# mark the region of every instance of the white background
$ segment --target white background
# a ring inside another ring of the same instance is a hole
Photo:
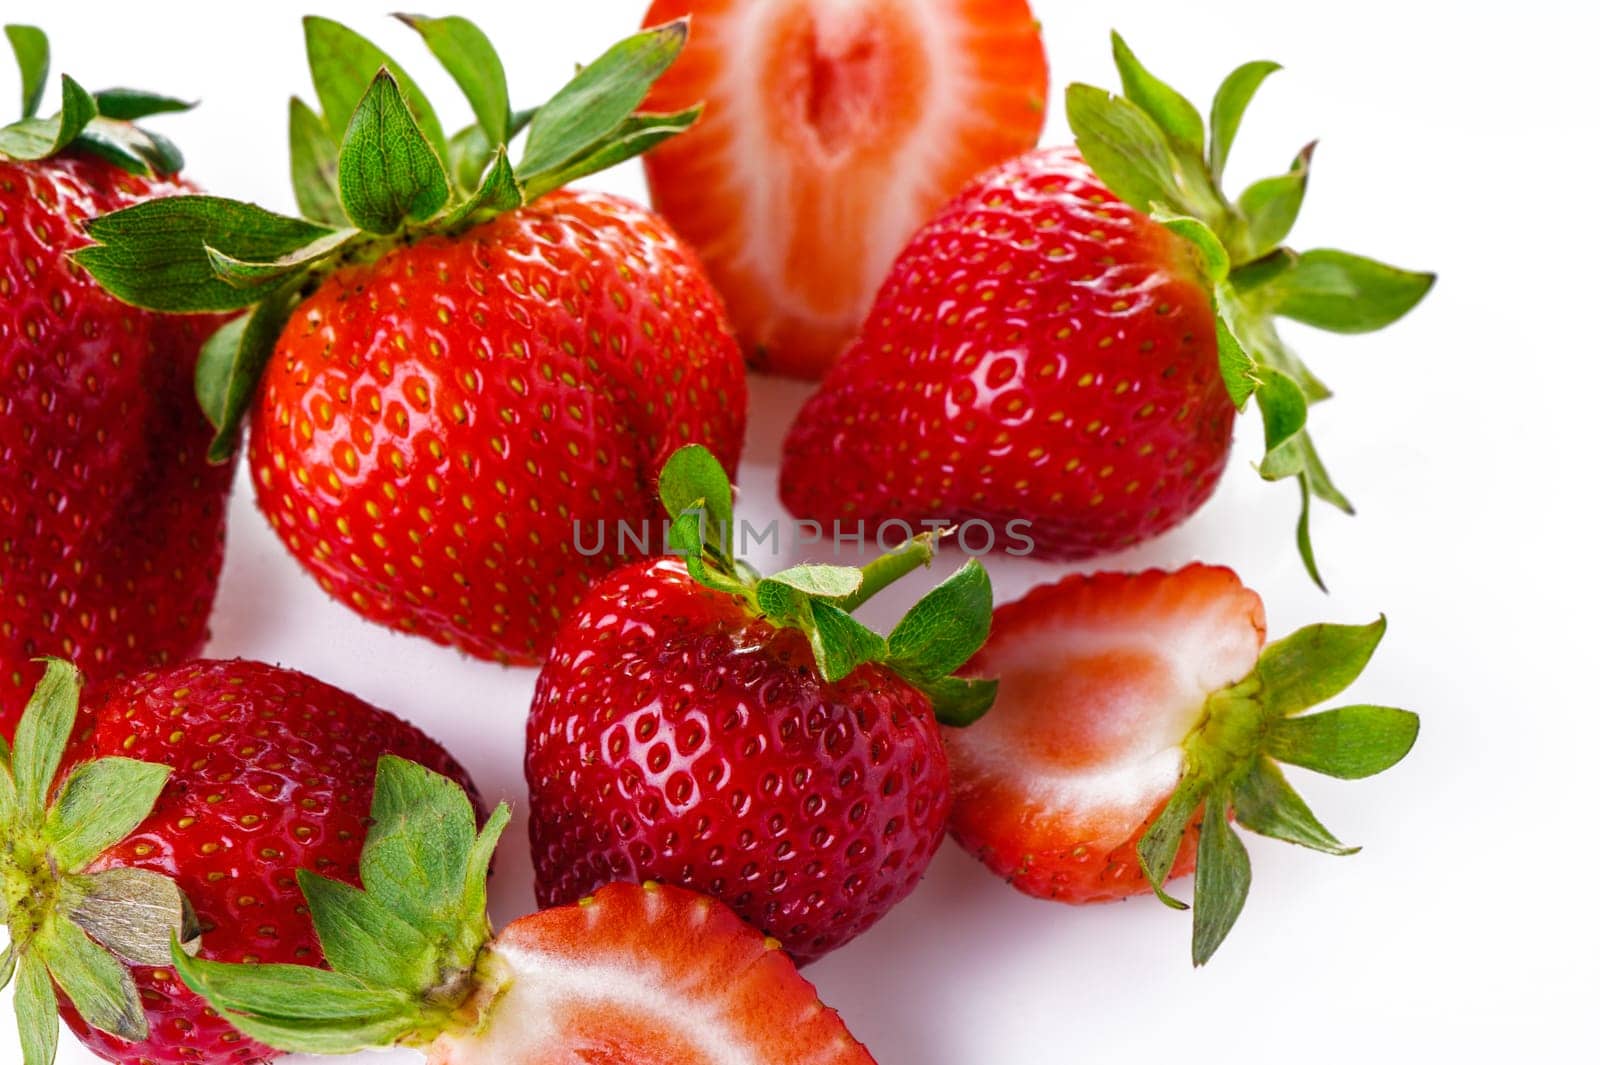
[[[1266,598],[1273,636],[1316,620],[1363,621],[1387,611],[1391,635],[1349,698],[1417,708],[1425,721],[1415,753],[1390,774],[1358,785],[1294,777],[1333,831],[1367,849],[1341,860],[1250,837],[1256,885],[1240,924],[1207,970],[1189,970],[1186,920],[1147,899],[1091,909],[1024,899],[948,845],[918,892],[870,934],[807,972],[883,1065],[1044,1065],[1064,1062],[1441,1060],[1574,1059],[1590,1052],[1600,941],[1593,904],[1596,719],[1593,543],[1596,372],[1594,59],[1581,5],[1551,0],[1513,5],[1360,0],[1336,5],[1181,0],[1119,5],[1115,23],[1154,71],[1202,100],[1237,61],[1274,57],[1288,68],[1267,83],[1245,126],[1231,168],[1238,179],[1279,172],[1308,138],[1322,138],[1296,244],[1341,246],[1443,275],[1416,315],[1384,334],[1356,339],[1293,331],[1302,352],[1340,395],[1313,415],[1319,447],[1361,517],[1319,513],[1316,532],[1332,596],[1313,590],[1292,551],[1293,489],[1261,485],[1247,464],[1260,446],[1254,417],[1242,421],[1234,466],[1214,501],[1182,529],[1102,567],[1172,565],[1197,558],[1232,565]],[[4,2],[5,19],[41,22],[54,34],[59,65],[93,87],[126,83],[205,98],[202,110],[164,123],[189,153],[191,175],[214,191],[291,209],[284,129],[287,94],[308,91],[295,5]],[[324,598],[271,537],[241,481],[210,653],[250,656],[303,669],[419,721],[467,763],[486,795],[521,804],[523,723],[536,674],[478,663],[366,624]],[[542,100],[573,68],[636,25],[645,0],[510,4],[460,3],[502,46],[519,106]],[[1070,79],[1112,85],[1106,5],[1035,0],[1053,60],[1050,142],[1068,139],[1059,94]],[[805,390],[757,380],[742,491],[752,517],[772,517],[779,440]],[[382,16],[395,1],[319,4],[381,42],[435,93],[449,126],[468,114],[409,31]],[[521,818],[507,834],[492,895],[496,918],[509,921],[532,905]],[[994,567],[1003,599],[1057,576],[1065,567],[1013,561]],[[642,197],[641,176],[633,166],[598,178],[600,186]],[[17,1059],[9,1009],[0,1012],[0,1061]],[[67,1038],[63,1062],[91,1060]]]

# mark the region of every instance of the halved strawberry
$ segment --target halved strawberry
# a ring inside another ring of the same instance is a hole
[[[1162,888],[1169,877],[1196,872],[1194,961],[1201,965],[1219,945],[1241,909],[1250,878],[1248,858],[1229,820],[1258,833],[1337,854],[1352,853],[1318,822],[1276,766],[1281,761],[1346,779],[1386,770],[1408,752],[1418,731],[1416,715],[1387,707],[1353,706],[1302,717],[1300,712],[1339,693],[1359,675],[1383,635],[1384,620],[1365,626],[1314,625],[1263,648],[1266,623],[1261,600],[1229,569],[1195,564],[1173,573],[1074,575],[997,610],[989,641],[966,667],[1001,681],[992,711],[967,728],[945,730],[955,800],[949,828],[960,844],[1026,894],[1073,903],[1108,901],[1151,891],[1181,908]]]
[[[655,0],[644,20],[647,26],[692,15],[694,34],[679,60],[655,85],[645,107],[674,112],[704,101],[706,112],[696,129],[655,149],[645,160],[655,205],[699,251],[722,294],[753,365],[789,375],[818,378],[852,338],[901,246],[973,175],[1034,145],[1043,127],[1047,69],[1039,28],[1026,0]]]

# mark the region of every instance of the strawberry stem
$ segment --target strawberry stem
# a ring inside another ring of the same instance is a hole
[[[874,560],[861,568],[862,582],[856,591],[838,602],[838,607],[848,613],[852,613],[881,591],[919,567],[929,566],[934,556],[933,539],[936,534],[923,532]]]

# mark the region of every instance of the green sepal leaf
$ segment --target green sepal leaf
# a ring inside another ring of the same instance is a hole
[[[86,1023],[99,1030],[126,1040],[139,1041],[147,1037],[148,1027],[143,1007],[130,973],[109,951],[91,941],[81,928],[67,920],[51,919],[33,942],[31,953],[36,952],[47,967],[55,983],[68,998]]]
[[[338,143],[324,119],[298,96],[290,99],[289,130],[291,175],[297,205],[306,218],[338,228],[348,225],[338,193]]]
[[[205,250],[215,275],[236,288],[259,291],[274,286],[288,276],[299,273],[318,262],[336,254],[362,231],[352,228],[344,228],[324,235],[286,254],[269,261],[248,261],[227,254],[208,245]]]
[[[58,1005],[49,972],[40,956],[32,950],[21,954],[18,959],[13,1002],[19,1039],[23,1053],[23,1065],[53,1065],[59,1037]]]
[[[72,664],[60,659],[48,658],[45,662],[45,671],[30,697],[15,731],[12,764],[20,819],[31,824],[20,824],[19,828],[42,824],[46,798],[59,766],[77,718],[82,676]]]
[[[1288,173],[1260,180],[1247,187],[1239,198],[1238,207],[1247,224],[1247,246],[1251,259],[1263,256],[1275,249],[1286,239],[1298,218],[1303,202],[1309,176],[1310,163],[1316,146],[1314,141],[1300,152]]]
[[[1206,223],[1192,216],[1175,214],[1159,204],[1151,207],[1150,217],[1195,246],[1199,261],[1206,276],[1214,285],[1222,283],[1229,275],[1231,259],[1223,243]]]
[[[1312,495],[1308,477],[1302,473],[1297,479],[1300,495],[1300,507],[1296,525],[1296,543],[1297,551],[1308,574],[1318,588],[1326,593],[1328,589],[1316,559],[1310,528],[1310,515]]]
[[[390,908],[399,918],[434,940],[449,933],[459,921],[468,870],[477,833],[475,814],[465,792],[450,779],[414,763],[387,754],[379,759],[371,810],[372,822],[360,859],[361,882],[374,901]]]
[[[147,201],[90,221],[86,231],[97,243],[76,252],[75,257],[110,293],[127,302],[152,310],[182,313],[235,311],[261,300],[261,291],[240,289],[215,275],[209,248],[244,262],[271,262],[333,232],[324,226],[281,215],[241,201],[201,196],[176,196]]]
[[[888,650],[885,639],[841,609],[825,601],[813,600],[809,603],[813,626],[809,634],[819,670],[824,680],[831,683],[845,678],[861,665],[884,660]]]
[[[502,801],[493,810],[480,831],[470,850],[466,869],[464,889],[459,910],[464,922],[462,932],[476,937],[479,942],[486,941],[491,933],[487,909],[487,878],[496,847],[510,819],[510,807]]]
[[[229,460],[237,449],[241,427],[250,409],[257,385],[295,303],[294,294],[285,288],[269,294],[247,313],[225,324],[210,337],[202,348],[196,369],[196,394],[201,407],[216,431],[208,451],[208,460],[219,464]]]
[[[1283,717],[1295,714],[1337,696],[1356,680],[1370,660],[1386,631],[1386,619],[1380,616],[1375,622],[1365,625],[1319,624],[1305,627],[1264,647],[1254,672],[1262,687],[1258,698],[1269,717]]]
[[[433,943],[397,912],[390,897],[381,900],[371,892],[301,869],[296,879],[309,907],[319,943],[331,967],[373,988],[390,988],[413,993],[427,988],[436,963]]]
[[[1256,385],[1253,394],[1261,412],[1265,435],[1265,448],[1268,455],[1305,429],[1308,413],[1307,400],[1299,385],[1286,375],[1272,368],[1258,364],[1255,370]]]
[[[913,682],[930,700],[936,718],[941,725],[958,728],[970,726],[982,717],[992,708],[999,689],[999,682],[994,679],[945,676],[930,680]]]
[[[0,948],[0,990],[4,990],[10,983],[15,973],[18,955],[14,943],[8,940],[4,946]]]
[[[1267,758],[1259,759],[1236,787],[1234,795],[1234,812],[1240,825],[1258,834],[1296,844],[1337,856],[1353,854],[1361,848],[1343,845],[1312,813],[1301,797],[1290,786],[1280,770]]]
[[[171,944],[175,937],[184,951],[193,954],[200,946],[200,930],[196,916],[183,892],[171,878],[147,869],[119,867],[85,875],[72,876],[63,883],[64,914],[93,940],[130,965],[165,966],[170,960]]]
[[[1238,67],[1226,77],[1214,97],[1211,109],[1211,140],[1208,157],[1209,168],[1215,179],[1220,182],[1244,113],[1264,80],[1273,73],[1281,69],[1279,64],[1269,61],[1254,61]]]
[[[1265,752],[1278,760],[1341,779],[1359,779],[1382,772],[1402,760],[1415,743],[1421,721],[1413,712],[1381,706],[1355,705],[1311,715],[1282,718],[1270,725],[1264,744]]]
[[[365,37],[335,21],[309,15],[303,21],[306,49],[314,86],[328,128],[343,140],[351,119],[379,71],[386,68],[398,85],[409,111],[423,135],[441,159],[445,156],[447,141],[438,118],[429,101],[400,65]]]
[[[1141,212],[1149,213],[1153,205],[1162,204],[1181,212],[1186,201],[1174,178],[1178,165],[1165,133],[1148,114],[1127,99],[1112,96],[1108,91],[1076,82],[1067,89],[1067,115],[1081,153],[1095,173],[1117,197]]]
[[[1225,387],[1237,410],[1243,410],[1256,388],[1256,363],[1239,342],[1233,325],[1220,303],[1214,321],[1217,338],[1219,369]]]
[[[490,41],[480,28],[466,18],[455,16],[436,18],[410,14],[398,14],[394,16],[419,33],[427,46],[461,89],[491,145],[504,145],[510,137],[511,106],[505,70],[500,57]]]
[[[1192,774],[1185,773],[1161,813],[1140,838],[1136,848],[1141,868],[1158,898],[1168,907],[1181,910],[1189,908],[1186,904],[1168,894],[1164,886],[1172,868],[1183,840],[1196,811],[1205,799],[1206,784]]]
[[[764,581],[785,585],[802,593],[807,596],[828,599],[840,599],[848,597],[859,589],[863,581],[863,574],[858,568],[835,565],[815,564],[801,564],[768,576]]]
[[[122,840],[148,816],[172,772],[168,766],[119,757],[105,757],[86,762],[72,769],[45,818],[44,835],[60,871],[75,872],[100,855],[105,849]]]
[[[50,53],[48,37],[41,29],[30,25],[8,24],[4,29],[17,63],[21,78],[22,94],[21,118],[26,119],[33,118],[38,112],[48,80]]]
[[[447,160],[453,183],[459,189],[473,188],[478,185],[493,155],[503,145],[491,143],[481,127],[475,123],[458,131],[450,140]],[[512,113],[508,138],[513,138],[527,126],[537,109],[527,109]]]
[[[1266,299],[1273,312],[1315,327],[1339,333],[1354,334],[1380,330],[1400,319],[1422,301],[1435,282],[1435,274],[1403,270],[1358,255],[1329,249],[1316,249],[1300,253],[1290,269],[1278,276],[1266,290]]]
[[[516,170],[520,179],[564,169],[571,162],[589,154],[614,135],[644,100],[652,85],[675,62],[688,37],[688,20],[679,20],[641,32],[619,42],[581,71],[539,110],[531,121],[525,154]]]
[[[1119,72],[1126,97],[1151,117],[1178,149],[1191,151],[1198,157],[1205,152],[1205,131],[1203,119],[1195,106],[1169,85],[1154,76],[1139,62],[1120,35],[1113,30],[1112,37],[1113,56]]]
[[[675,522],[683,515],[697,508],[703,508],[707,520],[705,531],[712,545],[719,550],[723,549],[726,534],[733,528],[732,488],[725,471],[713,454],[702,445],[695,444],[677,448],[662,466],[658,488],[661,500],[668,514]]]
[[[969,559],[956,573],[926,594],[898,623],[888,638],[889,666],[914,683],[935,680],[957,670],[975,654],[988,637],[993,613],[993,591],[988,573],[977,559]]]
[[[108,119],[131,122],[158,114],[187,112],[198,105],[194,102],[136,89],[122,88],[112,88],[94,93],[94,98],[99,114]]]
[[[661,143],[691,128],[700,118],[704,108],[697,106],[670,114],[642,113],[628,117],[598,148],[557,169],[537,172],[523,179],[523,202],[531,202],[548,193],[589,175],[601,172],[649,151]]]
[[[415,120],[393,75],[386,67],[379,72],[353,114],[339,153],[339,185],[341,202],[351,223],[377,235],[394,233],[407,221],[427,221],[444,208],[452,192],[440,155],[432,147]]]
[[[496,150],[492,165],[473,196],[450,213],[442,225],[448,230],[471,224],[481,215],[487,216],[515,209],[522,204],[522,192],[513,172],[506,149],[503,145]]]
[[[173,142],[157,133],[120,121],[110,121],[97,116],[77,137],[74,146],[99,157],[128,172],[142,176],[175,174],[183,168],[184,160],[182,153]]]
[[[62,88],[62,110],[48,120],[30,117],[0,129],[0,154],[21,161],[34,161],[51,157],[66,149],[88,126],[97,114],[93,97],[69,76],[63,74],[60,79]]]
[[[1235,923],[1245,903],[1251,880],[1251,869],[1247,851],[1228,821],[1228,795],[1222,794],[1208,797],[1201,825],[1194,891],[1194,920],[1191,952],[1193,964],[1198,967],[1208,962]]]

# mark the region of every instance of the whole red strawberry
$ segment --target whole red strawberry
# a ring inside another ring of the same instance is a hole
[[[969,728],[945,730],[955,794],[950,830],[955,839],[1021,892],[1070,903],[1102,902],[1154,891],[1175,907],[1164,885],[1196,870],[1193,961],[1203,965],[1239,916],[1251,878],[1248,854],[1228,823],[1335,855],[1353,853],[1318,821],[1281,773],[1280,761],[1344,779],[1387,770],[1410,750],[1418,731],[1417,715],[1389,707],[1355,706],[1305,714],[1355,681],[1379,643],[1386,625],[1314,625],[1263,647],[1266,625],[1261,599],[1226,568],[1194,564],[1177,571],[1069,576],[996,610],[991,637],[968,666],[1000,680],[999,695],[990,713]]]
[[[588,67],[536,115],[511,113],[497,56],[471,22],[407,17],[467,89],[479,123],[446,142],[431,107],[397,66],[363,38],[327,20],[307,20],[307,45],[324,115],[296,101],[292,111],[297,192],[308,222],[224,199],[119,212],[89,227],[99,244],[79,257],[112,291],[140,305],[191,311],[254,307],[199,369],[199,389],[221,429],[214,453],[226,454],[250,409],[250,464],[260,506],[281,539],[328,593],[373,620],[491,659],[528,665],[542,661],[559,620],[627,548],[585,550],[572,531],[639,521],[653,513],[653,483],[665,455],[687,441],[702,441],[732,466],[740,456],[746,401],[743,366],[719,300],[691,253],[656,215],[613,196],[555,190],[687,128],[698,111],[662,116],[634,112],[651,83],[683,46],[682,22],[631,38]],[[530,127],[523,160],[513,168],[504,145],[524,124]],[[337,159],[338,183],[314,159]]]
[[[18,958],[17,985],[27,1062],[41,1061],[41,1039],[54,1040],[56,998],[68,1026],[100,1057],[133,1065],[198,1061],[242,1064],[275,1058],[277,1052],[243,1035],[176,980],[171,967],[171,936],[197,942],[201,958],[317,965],[323,961],[295,871],[303,868],[344,883],[358,883],[375,765],[384,753],[416,760],[472,788],[464,771],[441,747],[410,725],[338,689],[295,672],[248,661],[197,661],[150,671],[113,686],[77,713],[77,677],[69,665],[54,659],[22,723],[4,781],[16,794],[0,866]],[[58,774],[55,767],[76,717],[78,728]]]
[[[1068,110],[1079,145],[1041,150],[1003,164],[974,181],[909,243],[855,343],[802,412],[785,443],[780,492],[795,515],[856,529],[886,530],[931,520],[983,519],[997,528],[1020,522],[1017,548],[1045,558],[1075,559],[1130,546],[1183,522],[1209,498],[1224,468],[1238,408],[1255,395],[1266,425],[1265,478],[1298,480],[1306,501],[1313,495],[1350,509],[1327,476],[1305,430],[1308,406],[1330,394],[1280,340],[1273,321],[1279,315],[1343,333],[1377,329],[1398,319],[1422,298],[1433,280],[1339,251],[1295,252],[1281,246],[1300,208],[1311,152],[1303,151],[1289,174],[1257,183],[1233,203],[1220,192],[1222,171],[1242,110],[1273,64],[1251,63],[1232,74],[1221,93],[1208,149],[1199,112],[1145,70],[1117,37],[1113,40],[1127,98],[1078,84],[1069,89]],[[1304,513],[1298,542],[1307,568],[1319,582]]]
[[[925,538],[861,571],[835,566],[802,566],[762,579],[730,559],[716,530],[730,527],[727,483],[703,449],[684,449],[662,473],[663,499],[676,516],[674,543],[687,557],[635,564],[602,580],[564,624],[539,682],[529,718],[526,775],[530,790],[530,833],[538,897],[543,905],[572,902],[611,880],[656,880],[689,886],[722,899],[804,962],[840,946],[873,924],[916,886],[941,839],[949,806],[949,776],[935,720],[970,721],[992,698],[992,686],[948,677],[982,641],[989,618],[990,584],[974,561],[919,603],[886,641],[848,614],[861,600],[930,556]],[[711,540],[702,543],[690,512],[704,505]]]
[[[193,190],[174,175],[181,161],[171,148],[123,120],[136,115],[125,91],[92,97],[66,78],[64,112],[45,121],[31,116],[45,77],[44,36],[35,29],[8,26],[32,87],[28,119],[0,131],[0,596],[0,736],[9,739],[41,669],[33,660],[47,653],[73,660],[96,682],[195,653],[204,641],[222,558],[223,522],[232,469],[205,462],[208,426],[194,399],[192,379],[198,352],[214,321],[147,313],[117,302],[68,256],[87,243],[81,225],[95,215]],[[146,108],[171,110],[176,103],[144,96]],[[26,135],[41,125],[52,133],[42,144]]]

